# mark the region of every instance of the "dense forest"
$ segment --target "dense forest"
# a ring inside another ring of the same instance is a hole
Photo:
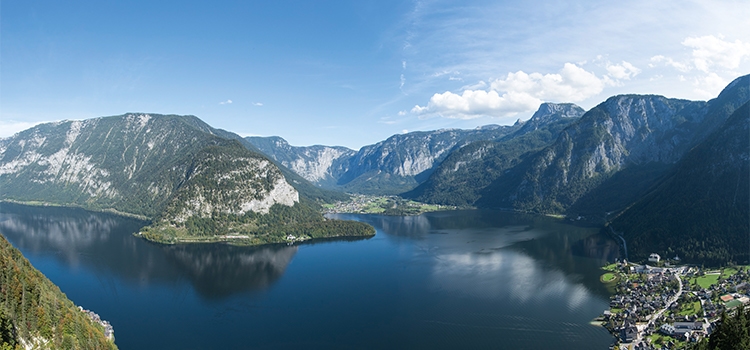
[[[28,260],[0,234],[0,335],[2,342],[1,349],[22,349],[34,344],[43,348],[62,349],[116,349],[115,344],[105,337],[103,327],[90,319],[88,315],[80,310],[50,281],[30,264]]]
[[[616,231],[625,233],[630,255],[634,260],[645,259],[652,251],[669,256],[679,255],[684,261],[717,265],[729,262],[747,263],[748,257],[750,230],[748,214],[750,210],[750,189],[748,181],[750,177],[750,141],[747,136],[750,131],[750,103],[746,103],[731,115],[723,126],[685,156],[663,182],[619,217],[612,221],[612,226]]]

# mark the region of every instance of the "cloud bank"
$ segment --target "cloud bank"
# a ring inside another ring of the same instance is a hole
[[[707,98],[715,97],[722,88],[728,84],[726,77],[734,77],[747,72],[736,72],[742,63],[750,58],[750,44],[740,40],[730,41],[724,40],[723,36],[706,35],[698,37],[688,37],[680,43],[691,50],[689,56],[676,59],[662,55],[651,56],[649,67],[663,66],[675,69],[681,73],[690,73],[693,78],[687,78],[683,75],[679,75],[680,81],[692,81],[693,91],[700,96]]]
[[[425,106],[416,105],[410,112],[423,116],[429,116],[436,115],[448,118],[469,119],[485,116],[500,117],[512,116],[518,113],[535,110],[543,101],[564,102],[578,102],[600,93],[611,79],[599,78],[595,74],[584,69],[573,63],[565,63],[562,69],[557,73],[544,74],[535,72],[528,74],[522,71],[508,73],[506,77],[492,81],[487,89],[465,89],[459,94],[448,91],[434,94]],[[611,65],[613,78],[620,79],[628,79],[632,76],[636,75],[641,71],[628,63],[624,62],[619,65]],[[483,83],[474,86],[481,87],[487,84]]]

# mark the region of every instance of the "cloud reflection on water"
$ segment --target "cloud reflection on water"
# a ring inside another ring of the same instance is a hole
[[[236,293],[267,288],[281,277],[299,249],[295,246],[238,247],[220,244],[170,245],[153,244],[133,235],[146,223],[139,221],[105,214],[65,208],[40,208],[2,204],[0,216],[0,232],[27,255],[51,255],[66,265],[77,268],[84,268],[116,275],[121,279],[137,286],[146,286],[152,284],[177,285],[187,278],[201,296],[211,298],[222,298]]]
[[[533,304],[543,299],[555,299],[571,310],[578,309],[595,293],[601,295],[608,293],[598,282],[599,271],[596,263],[592,264],[590,259],[604,263],[618,257],[618,245],[606,236],[596,234],[598,229],[573,226],[548,217],[503,212],[475,210],[469,211],[439,212],[409,217],[396,217],[365,215],[354,217],[372,224],[390,237],[415,239],[414,260],[425,260],[432,266],[430,280],[436,290],[481,298],[498,299],[509,299],[520,304]]]
[[[437,254],[432,272],[432,282],[435,288],[444,291],[466,294],[472,297],[493,299],[497,298],[510,299],[518,303],[535,303],[545,299],[558,299],[566,304],[569,309],[576,309],[592,296],[589,291],[580,283],[573,281],[561,271],[545,269],[534,259],[527,255],[509,250],[503,250],[494,252],[482,253],[471,252],[461,253]]]

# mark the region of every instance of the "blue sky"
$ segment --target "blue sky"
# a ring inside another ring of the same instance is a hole
[[[0,137],[5,137],[40,122],[89,118],[135,112],[196,115],[211,125],[244,135],[283,136],[293,145],[327,144],[358,148],[401,132],[447,128],[472,128],[487,124],[507,124],[530,117],[542,101],[575,102],[587,110],[612,95],[624,93],[656,94],[702,101],[714,97],[730,80],[750,72],[750,7],[746,1],[400,1],[101,1],[1,1],[0,6]]]

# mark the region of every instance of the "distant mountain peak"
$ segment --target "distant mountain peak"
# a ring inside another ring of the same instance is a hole
[[[579,117],[586,111],[582,108],[572,103],[559,103],[543,102],[537,110],[532,117],[532,119],[547,118],[551,116],[562,117]]]
[[[739,87],[746,87],[744,88],[750,87],[750,74],[742,76],[741,76],[737,78],[734,80],[729,84],[720,92],[719,97],[722,97],[722,95],[728,94]]]
[[[584,115],[585,111],[583,108],[572,103],[554,103],[546,102],[541,104],[537,111],[532,116],[529,120],[525,121],[518,120],[515,125],[522,125],[522,126],[517,135],[522,135],[538,129],[543,126],[566,118],[579,118]]]

